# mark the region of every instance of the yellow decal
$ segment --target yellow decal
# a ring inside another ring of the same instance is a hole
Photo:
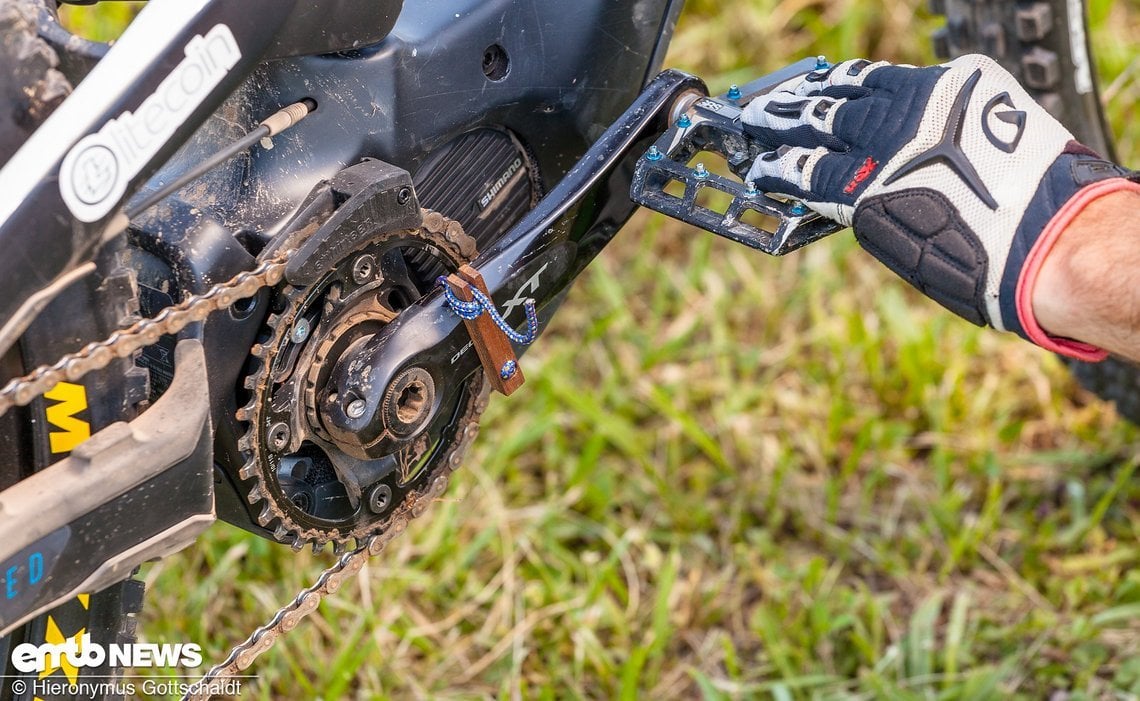
[[[89,602],[90,594],[80,594],[76,596],[78,600],[85,610],[89,608]]]
[[[38,677],[42,679],[61,669],[72,686],[77,683],[79,671],[68,659],[66,655],[60,655],[57,660],[51,660],[52,656],[48,656],[45,661],[45,668]],[[49,614],[45,634],[45,642],[55,645],[61,645],[67,642],[68,638],[64,635],[53,617]],[[82,650],[82,641],[85,628],[81,628],[73,637],[78,650]],[[50,666],[53,661],[57,662],[59,666]]]
[[[90,436],[90,424],[74,416],[87,408],[87,399],[84,385],[61,382],[43,395],[47,399],[60,402],[46,409],[47,422],[62,430],[49,433],[51,453],[68,453]]]

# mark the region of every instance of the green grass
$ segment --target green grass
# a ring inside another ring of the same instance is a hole
[[[250,698],[930,699],[1044,699],[1063,689],[1071,700],[1136,698],[1140,693],[1140,484],[1136,471],[1137,433],[1073,383],[1058,360],[1015,339],[981,330],[950,316],[893,277],[844,234],[778,261],[657,217],[639,215],[581,279],[546,335],[524,359],[528,382],[513,398],[493,400],[473,450],[443,500],[313,617],[257,662]],[[703,75],[716,90],[805,55],[869,56],[929,63],[926,35],[935,25],[912,0],[815,2],[795,0],[691,1],[681,20],[668,63]],[[330,559],[280,548],[219,524],[193,549],[145,569],[150,592],[141,631],[150,641],[201,641],[214,661],[305,585]],[[1094,0],[1096,36],[1117,132],[1136,121],[1140,5]],[[1124,156],[1139,164],[1135,127],[1119,141]]]

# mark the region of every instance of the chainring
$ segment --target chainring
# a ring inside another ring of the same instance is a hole
[[[354,457],[337,446],[321,425],[315,401],[333,363],[359,341],[374,334],[430,290],[437,275],[448,274],[475,257],[475,243],[456,222],[425,209],[423,227],[379,234],[366,246],[340,261],[315,284],[302,288],[287,285],[278,291],[261,340],[251,349],[250,370],[244,381],[245,401],[235,416],[247,428],[237,445],[244,461],[238,475],[246,482],[248,503],[261,506],[256,521],[279,541],[299,549],[310,542],[316,552],[329,542],[337,552],[380,532],[397,519],[417,517],[428,504],[434,483],[461,464],[462,454],[477,430],[477,419],[486,405],[488,392],[482,371],[438,392],[440,404],[431,423],[421,434],[378,459]]]

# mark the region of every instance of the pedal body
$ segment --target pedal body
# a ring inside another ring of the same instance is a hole
[[[717,96],[692,95],[680,101],[680,108],[672,117],[670,126],[638,160],[631,189],[631,199],[640,205],[721,236],[772,255],[782,255],[841,230],[842,226],[819,215],[798,202],[760,191],[744,182],[751,165],[764,149],[745,134],[741,118],[743,107],[754,98],[769,92],[788,80],[818,68],[817,59],[811,57],[751,82],[736,91]],[[725,177],[689,163],[701,151],[721,155],[738,179]],[[708,188],[719,191],[732,199],[722,213],[700,204],[702,190]],[[666,191],[674,181],[684,186],[684,195],[678,196]],[[749,211],[758,213],[762,222],[759,226],[745,221]]]

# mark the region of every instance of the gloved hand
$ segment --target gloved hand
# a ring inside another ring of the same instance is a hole
[[[1031,293],[1042,261],[1066,225],[1090,201],[1116,190],[1140,187],[1127,181],[1128,170],[1103,160],[1083,146],[1020,87],[1015,78],[987,57],[973,54],[941,66],[923,68],[850,60],[792,81],[746,105],[742,118],[747,132],[771,150],[757,158],[748,176],[760,190],[795,197],[817,212],[852,228],[861,245],[905,280],[947,308],[974,323],[1012,331],[1048,349],[1085,360],[1101,360],[1107,353],[1087,344],[1047,335],[1032,316]]]

